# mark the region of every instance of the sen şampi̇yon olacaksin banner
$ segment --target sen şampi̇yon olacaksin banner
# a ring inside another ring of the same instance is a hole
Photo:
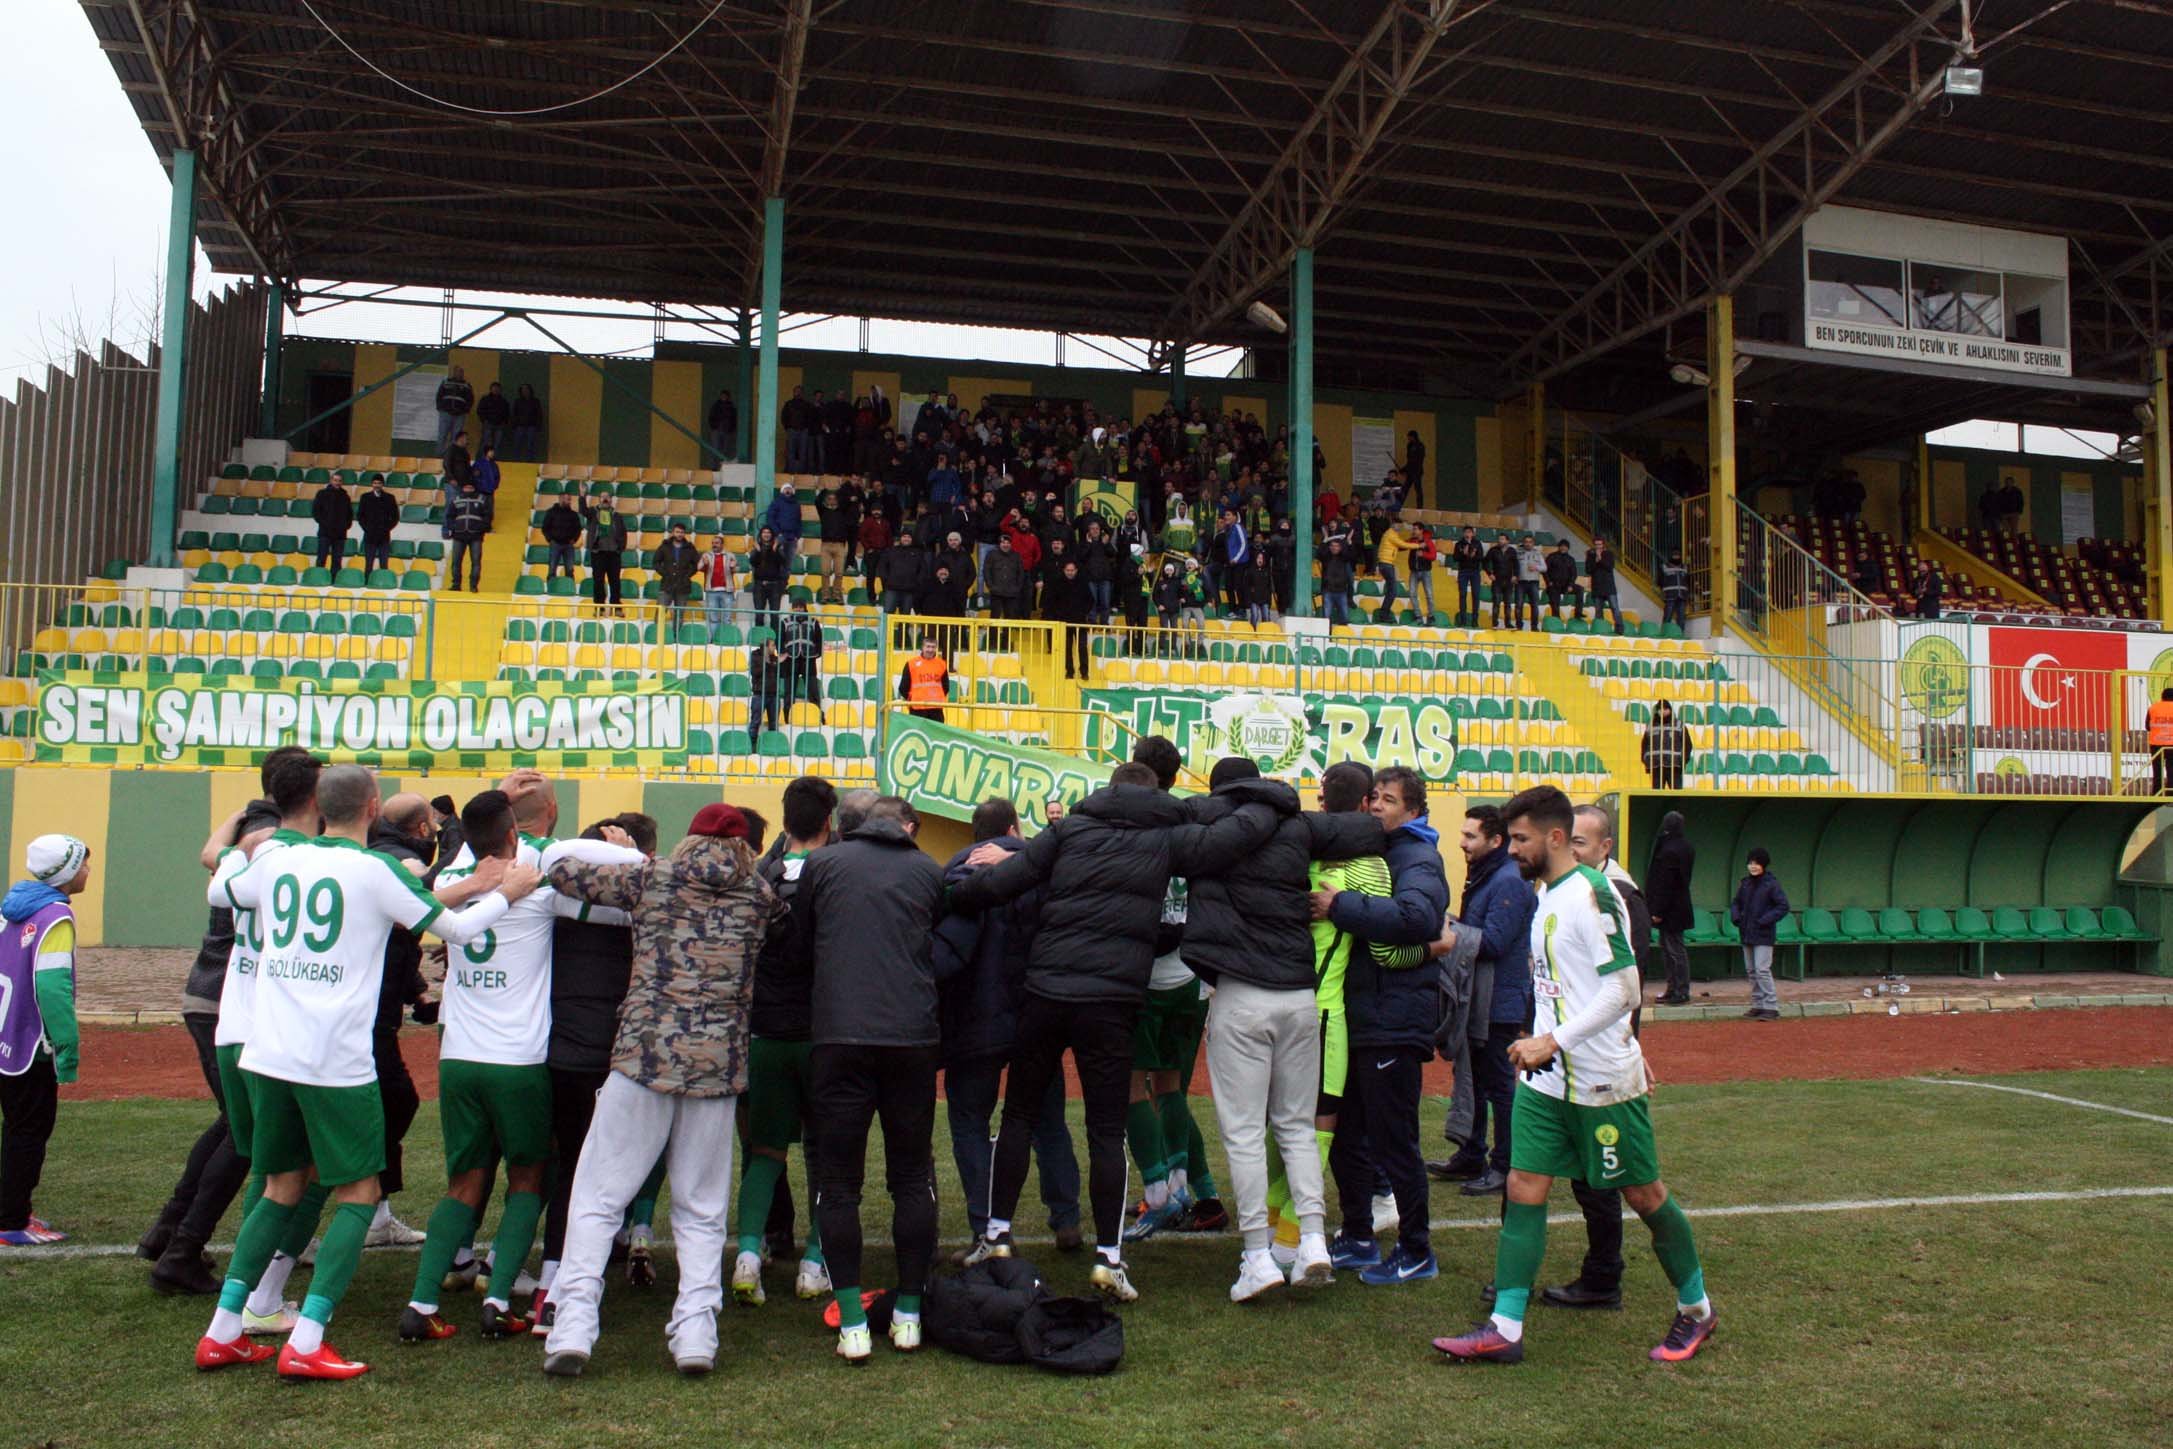
[[[659,679],[632,685],[579,682],[428,683],[419,681],[287,681],[271,688],[254,680],[71,671],[42,675],[36,713],[36,759],[79,762],[237,764],[283,746],[300,746],[328,760],[462,765],[667,763],[687,750],[686,695]]]

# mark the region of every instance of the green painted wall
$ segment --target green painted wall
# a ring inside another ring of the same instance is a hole
[[[1935,467],[1940,461],[1960,461],[1966,482],[1966,520],[1940,519],[1942,524],[1964,521],[1976,525],[1976,501],[1987,485],[1997,482],[2002,468],[2028,468],[2028,520],[2032,535],[2047,546],[2062,547],[2061,512],[2062,474],[2089,474],[2093,481],[2093,537],[2120,538],[2127,534],[2126,499],[2141,478],[2140,466],[2112,460],[2052,457],[1950,447],[1932,447],[1928,453]]]
[[[148,945],[188,939],[204,927],[204,875],[192,849],[182,848],[163,822],[204,820],[210,813],[210,776],[202,773],[117,772],[112,775],[107,855],[100,868],[107,880],[104,942],[113,946]]]

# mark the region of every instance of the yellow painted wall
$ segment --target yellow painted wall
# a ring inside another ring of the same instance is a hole
[[[1351,442],[1352,408],[1346,405],[1316,403],[1313,412],[1314,436],[1326,460],[1326,474],[1338,495],[1347,500],[1352,496],[1353,480]],[[1316,493],[1321,480],[1315,479]],[[1379,481],[1377,473],[1371,481]]]
[[[1158,415],[1170,398],[1169,388],[1165,385],[1153,387],[1136,387],[1132,388],[1131,418],[1135,423],[1144,418]]]
[[[1439,491],[1437,485],[1441,467],[1441,457],[1436,444],[1436,416],[1430,411],[1396,410],[1392,415],[1396,435],[1395,455],[1400,465],[1408,453],[1408,432],[1416,431],[1425,450],[1424,482],[1427,490],[1426,496],[1430,506],[1439,506]]]
[[[491,383],[499,380],[500,358],[497,349],[482,349],[466,347],[457,347],[450,350],[447,367],[460,366],[477,399],[487,394]]]
[[[391,455],[394,387],[384,387],[354,404],[351,410],[350,451],[379,456]],[[398,368],[395,347],[385,344],[359,344],[355,350],[353,385],[358,393],[389,378]]]
[[[602,376],[572,356],[555,355],[550,358],[549,389],[550,448],[557,457],[570,460],[593,459],[598,455],[602,398]]]
[[[1264,427],[1268,414],[1266,398],[1225,394],[1219,400],[1221,408],[1226,412],[1234,411],[1251,414],[1261,420]]]
[[[1498,416],[1474,418],[1474,441],[1477,477],[1476,505],[1480,511],[1496,511],[1501,500],[1502,477],[1509,476],[1509,462],[1504,453],[1504,445],[1508,430]],[[1429,473],[1433,471],[1430,454]]]
[[[1845,458],[1844,466],[1856,472],[1866,491],[1864,522],[1872,530],[1890,533],[1906,533],[1912,530],[1904,527],[1900,512],[1900,495],[1904,464],[1898,459],[1865,456]]]
[[[706,410],[703,397],[702,365],[698,362],[655,362],[652,367],[651,404],[691,433],[701,434],[706,428]],[[694,439],[677,429],[656,412],[651,412],[650,467],[693,469],[702,466],[701,450]]]
[[[90,851],[92,868],[88,887],[72,900],[82,943],[91,945],[103,938],[104,901],[110,883],[124,889],[127,883],[111,883],[104,865],[108,839],[109,798],[103,778],[108,772],[95,770],[21,769],[14,774],[10,841],[23,848],[39,836],[60,830],[83,841]],[[17,859],[7,862],[11,881],[21,866],[21,848],[16,849]],[[188,847],[193,850],[202,847],[202,833]],[[145,828],[140,821],[129,828]]]
[[[1015,379],[952,376],[948,380],[947,391],[957,394],[961,406],[970,412],[979,410],[988,394],[1031,395],[1035,392],[1032,382],[1024,379]]]
[[[2004,487],[2010,484],[2019,489],[2024,500],[2024,506],[2018,530],[2025,535],[2031,534],[2035,525],[2033,517],[2033,473],[2030,465],[2017,465],[2002,465],[1999,469],[2000,483]],[[2050,521],[2056,526],[2058,522],[2056,518]]]
[[[1964,462],[1957,459],[1934,459],[1931,466],[1933,487],[1934,523],[1940,527],[1975,523],[1973,501],[1968,497]]]

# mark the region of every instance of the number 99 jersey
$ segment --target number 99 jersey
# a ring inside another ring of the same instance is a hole
[[[227,886],[235,907],[257,912],[256,929],[261,942],[254,1022],[239,1063],[247,1071],[296,1083],[340,1087],[375,1082],[372,1041],[388,937],[395,924],[419,933],[441,917],[441,905],[393,859],[338,837],[323,837],[260,855]],[[460,912],[461,938],[481,935],[504,913],[505,899],[493,893]]]

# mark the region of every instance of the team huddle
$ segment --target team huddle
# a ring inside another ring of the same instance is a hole
[[[840,1359],[865,1364],[879,1330],[899,1353],[919,1349],[940,1227],[931,1138],[941,1075],[973,1244],[951,1259],[968,1276],[1016,1253],[1013,1224],[1035,1158],[1060,1247],[1092,1235],[1091,1287],[1120,1305],[1141,1296],[1123,1247],[1159,1231],[1223,1220],[1186,1091],[1204,1053],[1242,1247],[1232,1301],[1327,1288],[1341,1269],[1379,1287],[1436,1277],[1418,1133],[1423,1067],[1441,1043],[1445,983],[1468,971],[1478,935],[1455,920],[1422,778],[1404,768],[1331,767],[1313,809],[1242,757],[1218,763],[1203,794],[1177,796],[1178,751],[1157,736],[1097,790],[1029,839],[1004,799],[976,811],[973,845],[942,864],[921,849],[912,805],[806,776],[786,787],[778,837],[753,810],[705,805],[669,854],[627,816],[559,841],[552,783],[522,770],[460,810],[458,846],[427,885],[412,863],[372,846],[387,806],[372,772],[284,751],[263,772],[271,814],[217,851],[206,901],[234,914],[213,1045],[229,1138],[249,1172],[244,1218],[195,1362],[204,1371],[271,1360],[290,1379],[348,1379],[368,1371],[324,1337],[382,1212],[387,1110],[373,1048],[389,941],[427,932],[446,944],[438,1080],[447,1190],[430,1215],[397,1338],[421,1345],[459,1333],[439,1301],[446,1283],[481,1278],[481,1337],[542,1336],[545,1373],[582,1374],[600,1333],[604,1272],[622,1244],[646,1272],[647,1214],[667,1180],[679,1279],[667,1346],[681,1373],[714,1369],[724,1300],[760,1306],[765,1266],[792,1144],[801,1144],[815,1201],[793,1288],[827,1305]],[[1537,896],[1528,934],[1531,1021],[1507,1051],[1519,1078],[1490,1316],[1469,1332],[1432,1341],[1448,1362],[1516,1362],[1545,1244],[1547,1191],[1558,1176],[1645,1222],[1678,1301],[1656,1361],[1693,1357],[1716,1326],[1689,1222],[1660,1179],[1636,1026],[1638,929],[1605,814],[1542,786],[1466,817],[1465,851],[1505,851]],[[868,1140],[882,1132],[897,1282],[883,1293],[863,1288],[861,1201]],[[1063,1113],[1065,1055],[1079,1079],[1088,1152],[1084,1224]],[[504,1198],[487,1260],[473,1259],[476,1224],[503,1168]],[[1394,1197],[1397,1239],[1385,1254],[1375,1240],[1375,1196]],[[298,1306],[283,1291],[313,1235],[315,1268]],[[1145,1181],[1144,1202],[1128,1203],[1128,1145]],[[1344,1212],[1331,1236],[1325,1185],[1332,1174]]]

